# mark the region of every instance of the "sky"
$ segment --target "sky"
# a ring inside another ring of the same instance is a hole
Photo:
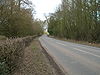
[[[35,18],[38,18],[42,20],[45,20],[45,18],[44,14],[48,15],[49,13],[53,13],[59,4],[61,4],[61,0],[29,0],[32,1],[33,4],[35,5],[34,8],[36,12]]]

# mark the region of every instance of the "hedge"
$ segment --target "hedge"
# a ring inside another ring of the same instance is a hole
[[[19,65],[23,60],[22,59],[24,55],[24,50],[28,45],[29,47],[29,45],[31,42],[36,36],[32,37],[34,36],[27,36],[29,37],[20,38],[12,39],[8,39],[2,42],[0,42],[0,75],[11,75],[11,74],[15,69],[19,67]]]

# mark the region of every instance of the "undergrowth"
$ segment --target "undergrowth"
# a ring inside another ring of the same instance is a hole
[[[29,47],[30,42],[35,38],[32,36],[27,36],[29,37],[20,38],[12,39],[8,39],[2,42],[0,42],[0,75],[11,75],[12,72],[17,68],[18,68],[20,63],[19,64],[20,60],[22,63],[22,59],[24,55],[24,50],[28,45]]]

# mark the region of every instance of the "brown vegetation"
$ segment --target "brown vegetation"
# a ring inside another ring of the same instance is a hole
[[[28,37],[13,39],[8,39],[2,42],[0,42],[0,75],[9,75],[10,74],[11,75],[12,71],[13,71],[17,68],[19,67],[19,63],[17,63],[21,61],[22,63],[22,58],[24,54],[24,50],[28,45],[29,47],[30,42],[32,41],[34,37],[30,36],[32,37]]]
[[[56,68],[55,67],[53,64],[55,64],[53,62],[55,61],[52,62],[50,58],[47,58],[50,56],[46,55],[48,54],[43,51],[46,51],[42,49],[37,39],[35,39],[31,44],[30,46],[26,48],[24,52],[23,63],[20,64],[20,68],[15,71],[13,75],[64,75],[59,72],[57,71],[60,71]]]

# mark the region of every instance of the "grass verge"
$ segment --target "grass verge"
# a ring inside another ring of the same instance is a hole
[[[20,68],[15,71],[13,75],[60,75],[62,74],[58,74],[58,73],[55,68],[51,65],[49,60],[45,55],[37,39],[33,41],[30,46],[26,48],[24,52],[26,52],[24,54],[23,61],[20,65]]]

